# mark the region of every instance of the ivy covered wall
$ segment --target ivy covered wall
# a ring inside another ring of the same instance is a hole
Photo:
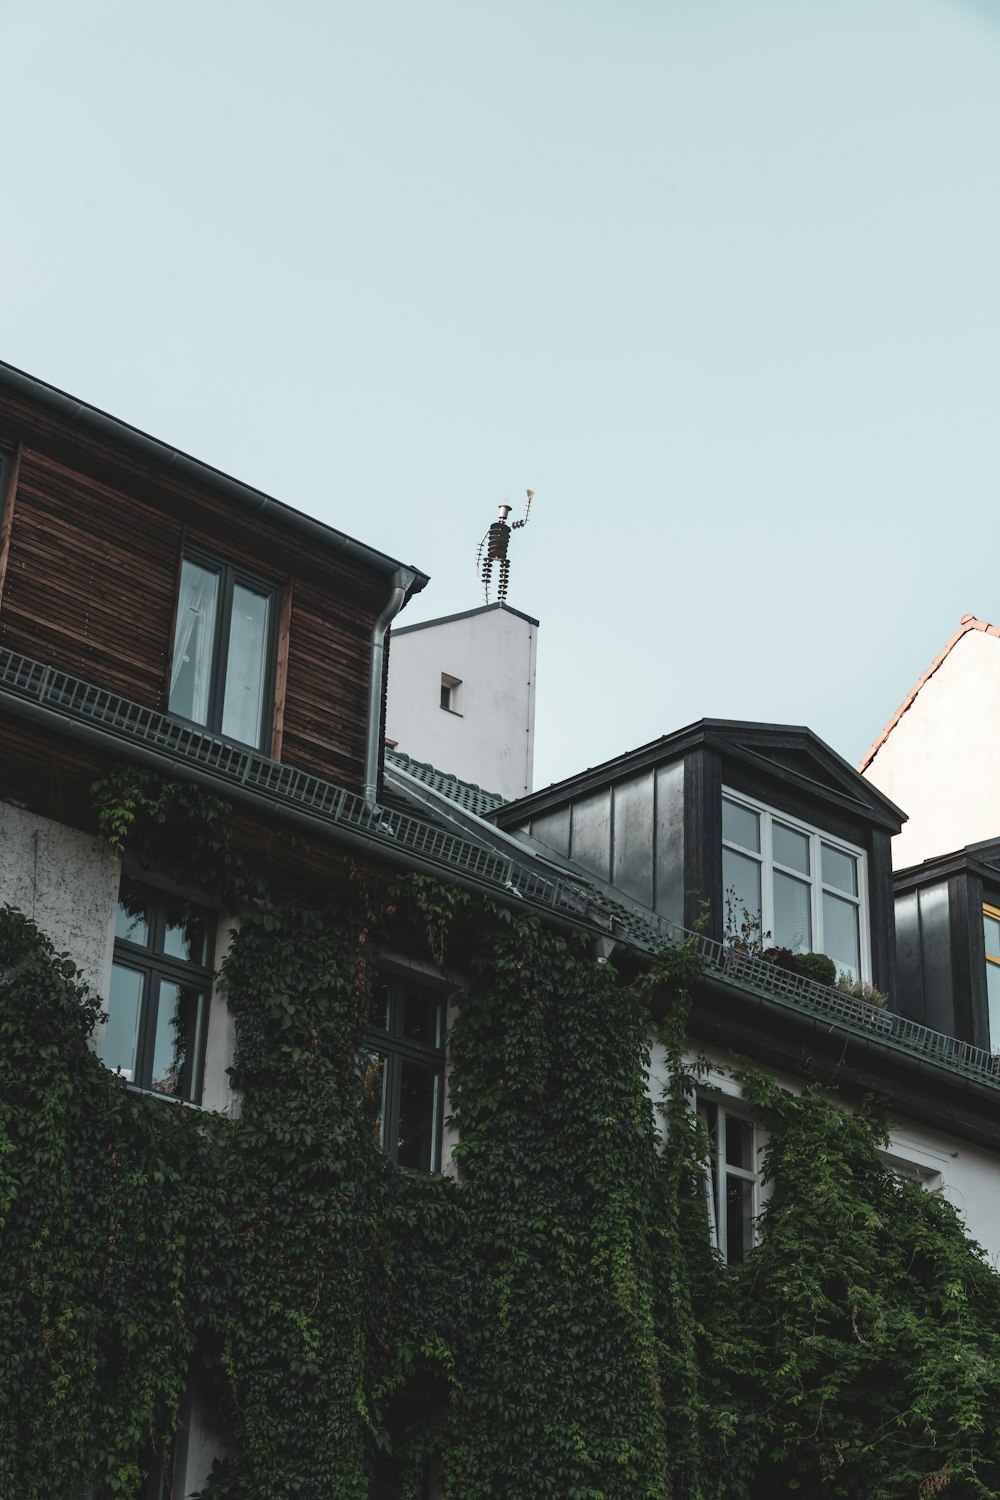
[[[849,1115],[817,1091],[793,1100],[751,1071],[741,1086],[770,1133],[768,1169],[774,1183],[759,1246],[742,1267],[724,1268],[709,1249],[700,1167],[705,1145],[687,1104],[692,1083],[682,1064],[686,1011],[698,961],[680,951],[631,983],[592,957],[586,942],[546,932],[533,920],[415,880],[375,899],[358,890],[332,904],[256,900],[245,909],[226,969],[244,1108],[234,1120],[136,1095],[98,1063],[87,1043],[99,1007],[27,918],[5,909],[0,931],[0,1500],[136,1495],[149,1454],[170,1438],[185,1389],[195,1385],[216,1429],[220,1455],[203,1500],[342,1500],[418,1496],[428,1464],[438,1465],[448,1500],[662,1500],[763,1500],[793,1494],[874,1500],[1000,1494],[1000,1279],[982,1260],[945,1202],[891,1176],[876,1155],[883,1125],[875,1104]],[[358,1049],[373,953],[389,942],[420,957],[446,958],[469,977],[449,1041],[450,1094],[460,1136],[458,1177],[425,1177],[396,1168],[378,1152]],[[666,1147],[660,1149],[643,1067],[654,1010],[670,1060]]]

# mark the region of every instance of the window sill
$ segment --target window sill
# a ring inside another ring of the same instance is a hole
[[[206,1108],[202,1103],[178,1098],[153,1089],[146,1088],[123,1078],[127,1092],[131,1094],[148,1098],[173,1107],[186,1108],[204,1112]],[[115,1072],[113,1076],[122,1078],[121,1073]]]

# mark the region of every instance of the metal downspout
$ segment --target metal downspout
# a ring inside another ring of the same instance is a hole
[[[392,576],[393,589],[389,599],[373,626],[370,651],[370,664],[363,795],[366,805],[375,806],[377,799],[378,776],[381,759],[381,732],[382,688],[384,669],[384,646],[386,633],[392,621],[402,608],[417,577],[415,570],[400,566]]]

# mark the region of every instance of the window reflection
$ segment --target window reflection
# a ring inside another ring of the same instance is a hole
[[[367,1010],[368,1033],[360,1061],[364,1100],[383,1150],[401,1165],[424,1171],[439,1170],[444,1068],[443,1038],[444,1024],[444,1001],[440,991],[383,975],[373,983]]]
[[[207,961],[211,946],[211,925],[207,913],[187,903],[123,882],[116,920],[116,944],[104,1039],[104,1063],[135,1086],[189,1102],[197,1102],[201,1092],[201,1074],[211,982]]]

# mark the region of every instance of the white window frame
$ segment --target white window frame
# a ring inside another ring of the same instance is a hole
[[[763,1133],[755,1123],[746,1108],[741,1108],[728,1095],[699,1088],[694,1103],[701,1123],[709,1134],[710,1150],[704,1183],[711,1241],[728,1265],[728,1213],[727,1178],[749,1183],[751,1187],[749,1244],[744,1247],[749,1250],[760,1241],[758,1225],[762,1207],[762,1153],[764,1145]],[[730,1119],[750,1127],[752,1168],[748,1169],[727,1163],[726,1134]],[[706,1117],[706,1106],[716,1111],[716,1133],[713,1140]]]
[[[871,951],[866,854],[864,850],[811,825],[779,809],[771,807],[745,794],[723,787],[722,797],[760,815],[760,851],[753,850],[724,837],[722,845],[761,865],[761,934],[774,933],[773,874],[775,870],[809,885],[813,951],[823,952],[823,894],[827,893],[857,906],[859,914],[859,948],[861,973],[856,978],[871,983]],[[808,838],[810,842],[809,875],[775,861],[773,855],[773,824],[775,820]],[[855,859],[858,876],[858,892],[856,898],[838,887],[823,882],[822,875],[822,848],[824,844]]]

